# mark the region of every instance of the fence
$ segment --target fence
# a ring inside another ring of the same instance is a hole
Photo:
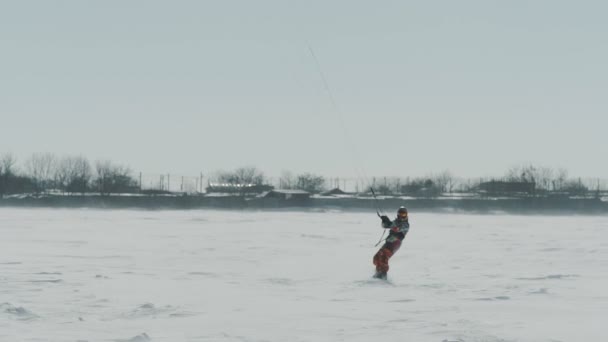
[[[208,184],[214,182],[214,176],[209,177],[203,174],[196,175],[166,174],[148,174],[140,173],[135,176],[139,181],[140,189],[144,191],[176,192],[187,193],[205,193]],[[425,179],[424,177],[372,177],[368,180],[344,177],[326,177],[323,185],[326,190],[338,188],[346,192],[358,193],[367,191],[371,185],[376,189],[392,189],[396,192],[404,186],[413,182]],[[447,193],[452,192],[457,193],[474,191],[480,183],[497,180],[501,178],[454,178],[446,181],[440,185]],[[608,179],[594,178],[577,178],[572,180],[587,188],[589,192],[608,192]],[[266,177],[266,183],[278,189],[287,188],[285,181],[278,177]],[[555,191],[558,189],[550,188],[547,191]]]
[[[209,179],[202,174],[197,176],[173,174],[144,174],[140,172],[137,177],[141,191],[177,192],[186,193],[204,193]]]

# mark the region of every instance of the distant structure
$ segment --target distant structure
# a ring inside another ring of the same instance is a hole
[[[264,193],[259,197],[270,199],[277,199],[285,201],[306,201],[310,199],[310,193],[306,191],[302,190],[293,190],[281,189],[272,190]]]
[[[535,182],[520,182],[498,181],[490,181],[488,182],[484,182],[479,184],[479,190],[491,194],[530,194],[535,192],[536,186]]]
[[[258,184],[247,184],[225,183],[209,183],[206,189],[206,193],[214,193],[237,194],[260,194],[272,190],[274,187],[270,185]]]
[[[311,205],[310,193],[306,191],[300,190],[274,189],[263,193],[247,201],[251,207],[277,208],[286,207],[307,207]]]
[[[335,188],[322,193],[320,194],[324,196],[339,195],[346,195],[350,194],[344,191],[339,188]]]

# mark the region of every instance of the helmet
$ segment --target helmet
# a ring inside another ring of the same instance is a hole
[[[406,207],[402,206],[398,209],[397,214],[398,218],[407,219],[408,217],[408,212]]]

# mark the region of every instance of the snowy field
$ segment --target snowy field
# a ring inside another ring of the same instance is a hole
[[[608,216],[525,216],[410,213],[411,230],[401,250],[392,259],[388,282],[372,279],[374,246],[382,233],[376,213],[318,212],[163,211],[131,211],[24,209],[4,209],[0,209],[0,341],[165,341],[311,341],[412,341],[416,342],[475,341],[605,341],[608,310]]]

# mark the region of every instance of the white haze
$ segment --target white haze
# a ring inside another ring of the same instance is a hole
[[[411,229],[402,249],[392,259],[388,283],[372,279],[371,259],[381,233],[375,213],[326,212],[148,211],[0,209],[0,341],[315,341],[437,341],[547,341],[604,341],[604,327],[608,306],[608,216],[526,216],[438,214],[411,212]]]

